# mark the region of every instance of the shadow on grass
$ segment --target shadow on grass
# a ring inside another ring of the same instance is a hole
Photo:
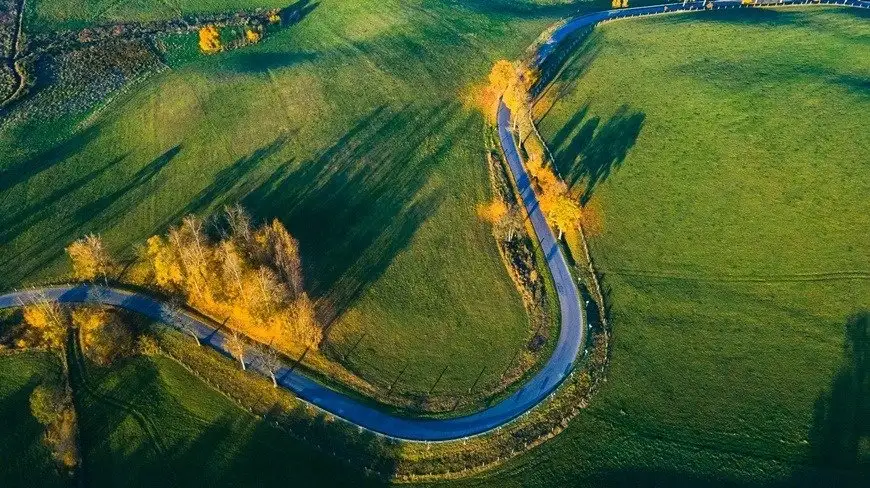
[[[21,205],[4,212],[0,218],[0,245],[6,244],[30,227],[35,226],[52,216],[55,211],[54,206],[71,196],[81,188],[87,185],[115,167],[125,159],[127,154],[113,159],[83,175],[69,182],[65,185],[42,198],[32,200],[29,204]]]
[[[574,188],[579,185],[581,203],[587,203],[600,183],[604,182],[613,172],[620,167],[639,136],[645,120],[645,114],[623,105],[605,123],[597,116],[586,119],[589,106],[584,106],[554,137],[553,146],[556,150],[554,157],[559,168],[570,187]]]
[[[330,324],[345,311],[386,269],[398,253],[406,247],[419,227],[437,208],[443,197],[441,188],[430,184],[430,176],[438,161],[449,148],[450,134],[442,133],[459,108],[455,105],[436,109],[420,109],[409,106],[395,112],[382,107],[371,112],[317,158],[298,165],[286,165],[278,168],[257,188],[244,198],[243,203],[257,217],[266,219],[277,218],[286,224],[291,233],[299,239],[308,290],[318,301],[318,312],[323,323]],[[433,139],[438,141],[434,148],[430,143]]]
[[[238,416],[225,414],[199,432],[190,442],[179,443],[176,447],[165,455],[165,459],[150,466],[150,476],[160,477],[168,460],[174,471],[173,475],[179,486],[205,485],[210,486],[246,486],[256,479],[257,486],[280,486],[288,483],[297,486],[382,486],[387,485],[383,478],[366,475],[362,469],[369,466],[359,453],[346,452],[342,440],[336,439],[334,432],[326,432],[317,442],[322,446],[319,450],[294,439],[287,434],[264,422],[242,414]],[[349,463],[339,460],[346,453],[354,456]]]
[[[42,239],[13,253],[9,252],[3,253],[0,266],[5,266],[20,261],[17,270],[21,277],[37,271],[54,260],[63,252],[68,236],[77,236],[99,229],[109,228],[122,217],[128,206],[117,204],[122,201],[134,201],[149,191],[160,173],[180,151],[180,146],[175,146],[148,162],[127,179],[119,180],[120,186],[106,188],[101,196],[76,209],[71,215],[63,219],[52,229],[51,238]],[[57,208],[83,186],[105,176],[125,160],[126,155],[117,157],[42,198],[35,198],[31,204],[4,214],[0,219],[0,246],[6,245],[21,234],[26,234],[32,228],[43,225],[67,210]],[[7,279],[15,282],[15,277],[0,278],[0,283]]]
[[[5,191],[27,180],[78,153],[100,133],[101,124],[93,124],[53,147],[11,167],[0,170],[0,192]]]
[[[79,208],[74,215],[75,219],[83,222],[99,215],[104,227],[116,221],[122,212],[119,210],[106,214],[106,211],[122,198],[139,190],[152,181],[161,171],[181,150],[181,145],[176,145],[152,160],[127,179],[124,185]]]
[[[570,35],[553,48],[540,66],[540,78],[532,92],[537,105],[547,104],[539,118],[544,118],[557,101],[572,92],[601,50],[600,35],[593,29],[587,28]]]
[[[656,21],[674,23],[697,22],[712,22],[733,24],[743,26],[772,27],[788,26],[792,27],[796,26],[827,31],[829,26],[817,16],[810,17],[806,15],[806,10],[762,8],[753,8],[751,9],[731,9],[702,12],[695,18],[676,16],[666,16]],[[826,6],[822,8],[840,15],[851,16],[862,19],[870,18],[870,12],[864,9],[852,8],[839,8],[831,6]]]
[[[277,45],[268,43],[263,45],[235,51],[231,57],[224,63],[224,67],[242,72],[257,72],[262,73],[270,70],[290,67],[316,58],[315,53],[303,52],[276,52],[267,50],[275,47]],[[308,0],[300,0],[280,10],[281,28],[286,28],[301,21],[320,5],[320,2]]]
[[[4,428],[0,428],[3,440],[0,444],[0,459],[7,460],[16,459],[22,452],[32,449],[32,446],[39,443],[38,439],[42,437],[43,428],[30,413],[29,403],[30,395],[40,382],[38,378],[31,378],[27,383],[18,388],[13,392],[0,398],[0,418],[4,419]]]
[[[282,9],[280,13],[281,21],[281,25],[285,27],[300,22],[316,8],[320,5],[320,1],[302,0],[298,0],[298,1]]]
[[[300,63],[315,60],[316,54],[308,52],[258,52],[240,51],[223,64],[224,67],[235,70],[240,72],[251,73],[257,72],[262,73],[272,70],[286,68],[296,65]]]
[[[198,381],[184,373],[178,377],[150,359],[137,357],[108,368],[96,368],[89,373],[93,388],[100,393],[96,396],[83,391],[80,406],[80,424],[88,471],[83,481],[92,485],[161,486],[278,486],[288,483],[300,486],[381,486],[395,471],[390,444],[337,422],[328,421],[322,417],[313,418],[300,407],[295,411],[270,413],[263,419],[252,416],[206,388],[177,389],[171,386],[177,381]],[[218,409],[214,416],[188,409],[188,403],[204,402],[208,409]],[[186,398],[183,404],[177,395],[204,395],[204,398]],[[367,474],[364,468],[375,468],[385,476]],[[279,423],[292,431],[292,436],[272,424]],[[271,396],[271,390],[264,392],[264,399]]]
[[[819,486],[867,486],[870,481],[870,312],[864,311],[853,316],[846,324],[843,358],[840,368],[832,380],[829,389],[821,393],[815,404],[813,423],[809,434],[811,465],[822,470],[799,470],[793,480],[795,484]]]
[[[581,9],[590,10],[587,3],[568,1],[543,3],[532,0],[465,0],[460,2],[461,6],[475,12],[487,15],[497,15],[527,18],[560,17],[577,14]]]
[[[190,199],[190,203],[166,219],[160,227],[161,229],[178,224],[185,215],[192,213],[206,213],[217,208],[221,205],[234,203],[241,199],[247,194],[257,188],[264,179],[256,175],[262,163],[270,158],[283,148],[290,138],[290,134],[284,133],[271,142],[257,149],[247,156],[240,158],[225,168],[219,171],[211,183]],[[292,164],[291,160],[284,164]]]

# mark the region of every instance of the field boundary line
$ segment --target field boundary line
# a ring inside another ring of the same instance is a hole
[[[606,273],[619,276],[627,276],[658,279],[668,279],[703,282],[738,282],[778,283],[801,282],[830,281],[865,280],[870,280],[870,272],[860,271],[849,271],[768,275],[736,275],[706,276],[681,274],[677,272],[625,269],[614,268],[602,270]]]

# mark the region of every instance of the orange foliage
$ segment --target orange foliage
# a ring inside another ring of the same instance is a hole
[[[496,198],[491,202],[487,204],[482,204],[478,206],[478,215],[481,219],[494,224],[500,221],[507,213],[508,209],[504,202],[500,199]]]
[[[92,234],[88,235],[75,241],[66,248],[67,253],[72,262],[75,276],[78,280],[89,281],[101,277],[105,278],[111,267],[111,261],[100,237]]]
[[[210,24],[203,27],[199,30],[199,46],[202,52],[209,54],[217,53],[222,49],[219,32],[216,26],[212,24]]]
[[[263,34],[261,28],[256,28],[247,27],[245,30],[245,38],[246,42],[250,44],[254,44],[258,43],[261,39]]]
[[[225,218],[230,228],[222,230],[223,239],[213,241],[203,233],[201,220],[192,216],[186,217],[181,226],[170,228],[168,240],[156,235],[149,239],[145,253],[155,284],[169,291],[183,295],[191,306],[221,321],[228,319],[227,326],[257,341],[273,345],[277,349],[287,352],[297,351],[307,347],[317,348],[322,338],[322,330],[317,323],[313,304],[304,290],[297,242],[277,219],[254,230],[250,226],[250,219],[241,207],[227,208]]]
[[[514,80],[516,76],[516,70],[513,64],[506,60],[499,60],[494,65],[488,77],[490,86],[499,94],[503,93]]]
[[[476,109],[483,113],[489,123],[495,123],[498,105],[499,95],[492,87],[486,84],[479,84],[471,87],[468,93],[463,95],[463,100],[468,108]]]
[[[183,276],[180,262],[174,250],[170,248],[165,239],[160,236],[151,236],[146,243],[146,255],[153,267],[154,277],[156,284],[163,288],[172,288],[179,285],[183,282]]]
[[[58,303],[47,299],[24,307],[23,312],[24,321],[31,329],[35,338],[34,342],[38,343],[45,347],[52,349],[61,349],[64,342],[66,331],[66,318]]]

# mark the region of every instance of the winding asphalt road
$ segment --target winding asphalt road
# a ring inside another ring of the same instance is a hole
[[[501,145],[555,282],[561,311],[561,328],[555,351],[540,371],[517,391],[494,406],[470,415],[447,419],[418,419],[398,417],[356,400],[319,383],[299,372],[286,367],[277,373],[280,385],[292,391],[300,398],[359,427],[393,438],[418,441],[446,441],[477,435],[502,426],[528,411],[549,396],[571,372],[586,337],[584,317],[580,309],[580,298],[564,256],[540,209],[510,130],[510,111],[502,105],[498,114],[498,127]],[[99,303],[118,307],[140,313],[154,320],[179,325],[183,322],[192,327],[202,342],[226,354],[226,336],[212,325],[190,315],[173,316],[161,301],[146,294],[95,285],[73,284],[40,289],[20,291],[0,295],[0,309],[15,307],[39,298],[40,293],[62,303]],[[540,45],[535,62],[540,63],[555,50],[559,43],[578,30],[608,20],[644,15],[703,10],[703,2],[683,3],[598,12],[576,17],[555,30],[548,41]],[[825,1],[821,3],[870,8],[870,1],[848,0],[840,3]],[[741,6],[737,1],[715,1],[714,8],[732,8]],[[802,4],[806,1],[769,2],[773,5]],[[252,369],[256,369],[256,361],[252,361]]]

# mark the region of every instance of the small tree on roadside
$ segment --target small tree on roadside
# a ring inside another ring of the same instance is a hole
[[[290,234],[279,220],[274,219],[269,227],[265,229],[270,257],[285,284],[288,286],[291,296],[295,298],[304,292],[301,264],[298,241]]]
[[[208,54],[213,54],[219,52],[222,48],[219,31],[215,25],[211,24],[202,27],[199,31],[199,46],[202,52]]]
[[[252,237],[252,228],[251,217],[243,207],[237,203],[234,205],[228,205],[224,207],[224,214],[233,236],[246,245],[250,244]]]
[[[231,336],[227,337],[226,345],[228,352],[236,359],[240,362],[242,370],[246,370],[245,358],[246,348],[246,344],[237,332],[234,331]]]
[[[178,329],[194,338],[199,347],[201,344],[198,334],[198,330],[193,323],[186,316],[183,312],[183,304],[181,300],[178,296],[174,296],[164,303],[161,308],[163,319],[167,324],[177,327]]]
[[[264,346],[259,349],[256,359],[256,363],[258,367],[269,375],[273,383],[273,387],[277,388],[277,373],[283,365],[276,350],[270,346]]]
[[[63,310],[58,302],[49,298],[43,293],[37,293],[30,303],[21,303],[25,323],[38,335],[41,343],[50,349],[63,349],[64,340],[68,322]]]
[[[43,385],[39,385],[33,391],[30,396],[29,402],[32,415],[41,425],[48,426],[57,420],[64,405],[64,396],[61,390]]]
[[[549,221],[559,229],[558,239],[561,239],[564,230],[578,226],[582,215],[581,208],[576,200],[572,197],[563,183],[559,182],[559,184],[552,185],[542,188],[542,194],[539,200],[539,205]]]
[[[35,388],[30,397],[30,410],[35,419],[45,427],[44,441],[51,450],[54,458],[63,466],[67,468],[73,468],[79,461],[78,447],[76,439],[76,417],[71,398],[68,392],[58,388],[41,385]]]
[[[499,60],[494,65],[488,77],[491,88],[495,91],[497,95],[501,96],[516,77],[516,68],[512,63],[506,60]]]
[[[104,282],[107,282],[107,277],[112,265],[111,258],[106,250],[101,237],[93,234],[89,234],[69,245],[66,250],[72,262],[74,273],[76,278],[83,281],[92,281],[99,277],[103,278]]]
[[[506,242],[512,242],[516,236],[522,232],[524,221],[524,215],[522,211],[519,207],[512,204],[496,223],[497,234]]]
[[[154,281],[159,286],[165,289],[173,289],[183,283],[184,279],[182,265],[173,246],[160,236],[152,236],[146,242],[143,252],[144,257],[151,266],[153,270]]]

